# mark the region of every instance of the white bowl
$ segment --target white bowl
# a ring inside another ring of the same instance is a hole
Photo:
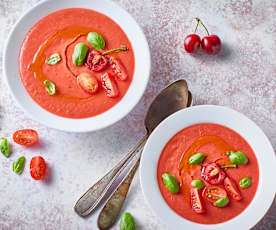
[[[242,114],[231,109],[225,107],[210,105],[202,105],[184,109],[175,113],[163,121],[153,132],[150,136],[145,146],[143,151],[140,172],[140,179],[144,196],[154,211],[164,223],[168,225],[169,229],[183,229],[218,230],[249,229],[255,225],[265,214],[268,210],[274,199],[276,188],[276,181],[274,177],[276,173],[276,160],[274,151],[268,139],[259,127],[252,121]],[[258,161],[259,167],[259,184],[255,195],[252,201],[246,209],[241,214],[230,220],[219,224],[205,225],[189,221],[176,214],[165,202],[159,190],[157,179],[157,166],[159,157],[166,143],[179,131],[191,125],[204,122],[221,124],[234,130],[245,138],[254,151]]]
[[[141,98],[147,85],[150,75],[150,67],[151,65],[149,48],[144,33],[132,17],[124,10],[116,4],[108,0],[93,1],[83,0],[46,0],[35,6],[30,10],[19,20],[10,34],[5,48],[3,66],[4,72],[10,91],[14,98],[25,112],[33,119],[45,125],[46,126],[66,131],[77,132],[84,132],[97,130],[108,126],[116,122],[121,119],[131,111]],[[81,119],[73,119],[61,117],[53,114],[43,109],[38,105],[33,100],[28,94],[21,81],[18,69],[18,56],[22,42],[26,34],[35,23],[43,17],[55,11],[66,8],[88,8],[102,13],[108,16],[121,26],[131,42],[134,51],[135,61],[135,69],[133,79],[129,88],[122,100],[109,110],[97,116]]]

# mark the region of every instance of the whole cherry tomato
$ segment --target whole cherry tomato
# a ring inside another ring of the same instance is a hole
[[[206,36],[203,38],[201,43],[202,45],[203,50],[208,54],[216,54],[220,52],[221,48],[221,42],[218,36],[216,35],[209,35],[211,36]]]
[[[119,95],[119,91],[116,83],[113,76],[110,73],[106,73],[101,76],[102,87],[104,88],[104,89],[107,96],[113,98],[117,97]]]
[[[24,130],[19,130],[14,133],[13,135],[13,139],[16,143],[21,145],[28,146],[36,144],[38,140],[38,135],[36,131],[31,129],[22,129]]]
[[[100,71],[104,69],[108,63],[107,58],[98,51],[91,49],[88,54],[86,60],[85,64],[88,68],[89,69],[96,72]]]
[[[109,62],[114,73],[117,78],[121,80],[126,80],[128,77],[127,73],[125,68],[121,62],[117,57],[110,56],[109,58]]]
[[[237,201],[240,201],[242,198],[240,191],[239,192],[238,188],[235,183],[231,178],[227,177],[224,180],[224,185],[225,189],[231,198]]]
[[[203,191],[203,197],[207,199],[207,200],[213,204],[213,203],[221,198],[226,197],[227,197],[227,192],[222,188],[218,186],[207,186]]]
[[[226,175],[224,171],[221,169],[220,168],[218,164],[214,163],[209,163],[209,164],[202,168],[202,176],[204,180],[208,182],[208,183],[213,185],[217,185],[222,183]]]
[[[201,214],[205,212],[204,205],[203,207],[202,199],[200,194],[200,190],[196,188],[192,188],[190,191],[190,194],[191,206],[193,210],[194,211],[199,214]]]
[[[83,90],[87,93],[90,94],[95,94],[97,92],[98,88],[98,83],[97,78],[92,75],[89,73],[83,72],[85,73],[81,73],[77,78],[77,82],[78,84],[81,88]]]
[[[34,180],[39,180],[43,179],[46,173],[47,167],[45,160],[40,156],[36,156],[31,159],[30,166],[30,173]]]
[[[185,50],[189,53],[194,53],[200,48],[200,44],[201,42],[200,37],[196,34],[191,34],[187,36],[186,36],[184,40],[184,46]]]

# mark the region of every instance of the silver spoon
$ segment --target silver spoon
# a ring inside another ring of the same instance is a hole
[[[140,163],[140,154],[138,154],[138,157],[132,167],[116,190],[113,192],[111,196],[107,201],[99,214],[97,223],[100,230],[106,230],[113,226],[113,225],[116,221],[119,215],[124,202],[126,197],[133,178]],[[187,107],[193,106],[192,105],[192,95],[190,91],[188,93],[188,98]]]
[[[148,110],[145,120],[145,126],[147,133],[127,155],[113,168],[102,178],[95,184],[84,193],[82,197],[78,200],[74,208],[77,213],[81,216],[86,216],[92,212],[100,203],[106,194],[113,183],[123,170],[132,160],[136,155],[142,149],[146,142],[150,134],[158,124],[162,121],[167,117],[177,111],[187,107],[189,99],[189,96],[187,84],[185,80],[179,80],[171,84],[161,91],[153,101]]]

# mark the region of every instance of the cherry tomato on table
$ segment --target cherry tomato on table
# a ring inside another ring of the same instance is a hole
[[[200,47],[201,41],[199,35],[195,34],[191,34],[187,36],[186,36],[184,40],[184,46],[185,50],[189,53],[195,53]]]
[[[127,73],[125,68],[119,59],[115,57],[111,56],[109,58],[109,62],[114,73],[117,78],[121,80],[126,80],[128,77]]]
[[[39,180],[43,179],[46,173],[47,167],[45,160],[40,156],[36,156],[31,159],[30,166],[30,173],[34,180]]]
[[[192,188],[190,191],[190,194],[191,206],[193,210],[194,211],[199,214],[201,214],[205,212],[205,211],[202,200],[200,192],[200,190],[196,188]]]
[[[113,76],[110,73],[106,73],[101,76],[102,87],[104,88],[104,89],[107,96],[113,98],[117,97],[119,95],[119,91],[116,83]]]
[[[89,69],[96,72],[100,71],[104,69],[108,63],[108,61],[106,57],[99,52],[95,50],[91,49],[93,50],[90,50],[87,56],[87,58],[85,64],[88,68]]]
[[[231,178],[227,177],[224,180],[224,185],[225,189],[231,198],[237,201],[240,201],[242,198],[241,194],[237,187],[235,183]]]
[[[83,72],[85,73],[81,73],[77,78],[77,82],[78,84],[81,88],[83,90],[87,93],[90,94],[95,94],[97,92],[98,88],[98,83],[97,78],[92,75],[89,73]]]
[[[13,135],[13,139],[16,143],[21,145],[28,146],[36,144],[38,140],[38,135],[36,131],[31,129],[22,129],[24,130],[19,130],[14,133]]]
[[[207,199],[207,200],[213,204],[216,201],[224,197],[227,197],[227,192],[222,188],[218,186],[209,186],[205,187],[205,188],[203,192],[203,197]]]
[[[226,175],[224,171],[220,169],[219,165],[215,163],[209,163],[209,164],[204,167],[203,166],[202,172],[202,176],[204,180],[213,185],[217,185],[222,183]]]

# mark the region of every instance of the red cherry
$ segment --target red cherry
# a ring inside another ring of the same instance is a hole
[[[203,50],[208,54],[216,54],[220,52],[221,48],[221,42],[218,36],[216,35],[209,35],[211,36],[206,36],[203,38],[201,43],[202,45]]]
[[[195,53],[200,47],[200,37],[196,34],[191,34],[187,36],[186,36],[184,40],[184,44],[185,50],[189,53]]]

